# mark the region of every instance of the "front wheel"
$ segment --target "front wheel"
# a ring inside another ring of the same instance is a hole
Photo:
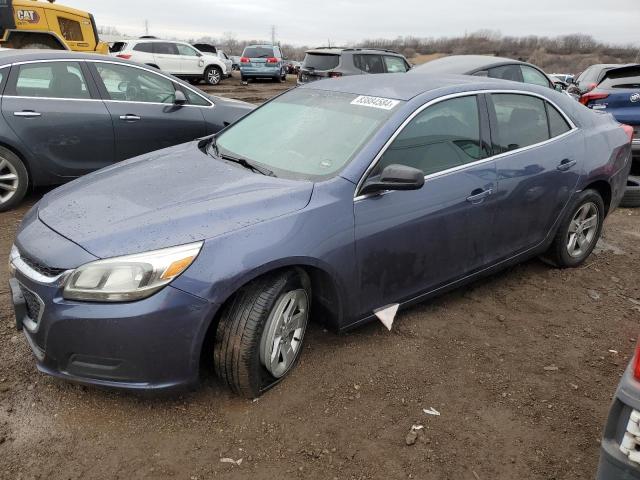
[[[560,268],[576,267],[580,265],[589,257],[596,245],[601,233],[604,220],[604,204],[601,195],[593,190],[585,190],[578,195],[559,227],[553,242],[543,258]]]
[[[217,376],[222,380],[236,393],[248,398],[255,398],[268,388],[287,375],[299,359],[308,322],[311,296],[310,282],[303,272],[293,269],[260,278],[243,287],[224,308],[217,328],[214,346],[214,363]]]
[[[216,66],[211,66],[206,69],[205,74],[205,80],[208,85],[215,85],[219,84],[222,78],[222,72],[220,68]]]
[[[12,152],[0,146],[0,211],[6,211],[18,206],[26,194],[29,182],[29,178],[27,170],[20,158]]]

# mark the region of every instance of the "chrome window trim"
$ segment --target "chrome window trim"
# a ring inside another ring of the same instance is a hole
[[[139,69],[162,77],[176,84],[176,79],[172,78],[158,70],[153,70],[144,66],[99,59],[69,58],[67,59],[46,59],[32,60],[17,62],[5,65],[0,68],[7,68],[13,66],[38,63],[67,62],[76,62],[105,63]],[[215,103],[187,85],[180,83],[182,87],[190,91],[209,103],[209,106],[199,105],[193,105],[187,104],[181,106],[183,107],[214,108]],[[88,99],[94,101],[130,103],[161,105],[171,105],[171,104],[155,102],[131,102],[119,100],[103,99]],[[49,99],[48,97],[31,97],[2,95],[13,98],[26,98]],[[64,100],[79,100],[77,99],[63,99]],[[61,99],[55,97],[52,99]]]
[[[31,99],[46,100],[69,101],[97,102],[102,102],[102,100],[89,98],[90,99],[76,98],[52,97],[35,97],[20,95],[3,95],[3,97],[15,99]]]
[[[409,115],[386,142],[365,171],[358,182],[354,194],[354,202],[359,201],[374,196],[380,196],[380,193],[361,195],[359,193],[367,177],[376,166],[381,158],[389,147],[397,137],[412,120],[423,111],[431,106],[447,100],[468,96],[476,96],[480,94],[518,94],[527,95],[539,98],[550,103],[562,116],[571,128],[565,133],[541,142],[514,150],[495,155],[475,161],[430,174],[424,176],[425,181],[459,171],[469,167],[473,167],[508,156],[542,146],[574,133],[579,129],[567,114],[553,101],[541,94],[533,92],[521,90],[511,90],[493,89],[491,90],[479,90],[460,92],[443,96],[432,100],[422,105]],[[381,193],[383,194],[390,193],[389,191]]]

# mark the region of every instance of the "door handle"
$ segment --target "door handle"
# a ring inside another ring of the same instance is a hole
[[[473,204],[481,203],[485,198],[493,194],[493,189],[490,188],[485,190],[479,188],[471,192],[471,194],[466,200]]]
[[[570,169],[578,163],[575,160],[565,159],[561,161],[561,163],[557,166],[557,170],[562,171],[566,171]]]
[[[130,122],[137,121],[141,120],[141,117],[136,115],[130,114],[125,114],[127,115],[122,115],[119,117],[121,120]]]
[[[23,111],[18,111],[14,112],[14,116],[19,117],[27,118],[31,118],[40,117],[41,113],[33,111],[29,111],[25,110]]]

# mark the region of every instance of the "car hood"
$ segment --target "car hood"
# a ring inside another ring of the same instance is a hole
[[[104,258],[146,251],[203,240],[239,229],[302,209],[308,204],[314,186],[311,182],[289,180],[261,175],[235,164],[213,158],[200,150],[197,141],[142,156],[93,173],[57,189],[43,197],[38,206],[38,216],[48,227],[77,244],[97,257]]]

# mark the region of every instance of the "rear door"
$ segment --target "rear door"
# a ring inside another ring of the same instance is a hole
[[[492,130],[492,139],[498,179],[498,202],[493,247],[494,260],[504,259],[527,250],[540,244],[552,230],[574,192],[579,179],[579,163],[584,156],[584,140],[578,129],[574,129],[565,116],[551,104],[536,95],[496,93],[488,96]]]
[[[3,117],[28,150],[31,156],[39,159],[42,165],[55,177],[76,177],[111,164],[115,160],[114,149],[114,133],[110,113],[98,95],[95,86],[84,62],[69,61],[37,62],[13,66],[5,90],[1,108]]]
[[[98,88],[111,115],[115,131],[116,159],[123,160],[138,155],[193,140],[206,134],[204,118],[199,108],[187,105],[178,105],[174,103],[177,84],[163,75],[138,67],[122,64],[98,61],[88,63],[98,84]]]
[[[163,71],[173,74],[182,74],[182,69],[181,56],[176,45],[176,44],[168,42],[152,42],[153,48],[155,63]]]

